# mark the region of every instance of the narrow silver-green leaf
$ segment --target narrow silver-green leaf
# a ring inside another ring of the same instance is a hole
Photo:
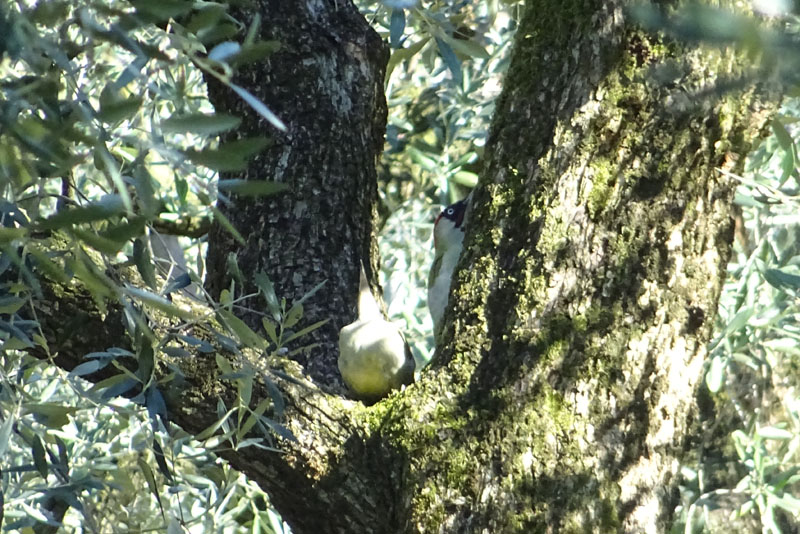
[[[460,61],[450,45],[443,38],[436,37],[435,40],[441,57],[445,64],[451,72],[455,84],[460,87],[463,81],[463,75]]]
[[[291,328],[299,322],[303,315],[303,311],[304,309],[302,304],[298,302],[295,302],[287,313],[284,322],[284,328]]]
[[[277,41],[260,41],[249,44],[245,43],[235,55],[230,59],[229,63],[235,67],[262,60],[280,49],[280,43]]]
[[[48,468],[45,450],[39,435],[34,435],[33,440],[31,445],[34,464],[40,475],[46,480],[48,473]]]
[[[267,342],[246,325],[243,321],[224,308],[220,308],[218,312],[226,324],[243,345],[261,350],[266,349]]]
[[[166,133],[193,133],[197,135],[208,136],[215,135],[238,127],[241,122],[241,118],[227,114],[213,114],[195,113],[197,114],[174,115],[162,121],[161,126],[162,130]]]
[[[26,300],[17,297],[11,296],[7,296],[5,297],[0,297],[0,314],[12,314],[17,312],[24,304]]]
[[[710,366],[706,374],[706,385],[712,393],[716,393],[720,391],[725,381],[725,372],[727,365],[727,360],[722,357],[712,358]]]
[[[324,319],[313,324],[307,327],[300,330],[287,338],[284,342],[286,344],[305,335],[327,323],[330,319]]]
[[[764,273],[764,279],[771,285],[780,289],[788,289],[795,290],[800,289],[800,276],[777,269],[767,269]]]
[[[138,112],[143,102],[143,98],[138,96],[128,98],[116,99],[103,103],[100,108],[98,115],[99,119],[108,124],[114,124],[131,117]]]
[[[141,289],[128,286],[123,291],[130,297],[144,304],[152,307],[172,316],[179,317],[183,319],[193,319],[191,311],[182,309],[163,297],[154,293]]]
[[[211,209],[215,219],[224,228],[242,245],[246,244],[245,240],[241,234],[233,225],[227,217],[216,207],[212,205]]]
[[[233,193],[244,196],[265,196],[275,194],[284,191],[289,188],[287,184],[272,181],[258,180],[231,179],[229,180],[219,180],[218,185],[218,190]]]
[[[122,249],[124,242],[115,241],[104,237],[93,232],[80,229],[81,228],[71,228],[69,233],[85,244],[98,251],[111,256],[115,255]]]
[[[144,282],[151,288],[156,288],[155,268],[152,261],[149,250],[143,238],[139,238],[134,241],[133,254],[134,263]]]
[[[53,230],[77,224],[92,222],[106,219],[122,213],[125,208],[121,197],[117,195],[108,195],[101,200],[84,206],[69,208],[60,211],[51,216],[46,219],[39,222],[39,228],[46,230]]]
[[[17,416],[16,410],[13,409],[4,413],[4,419],[2,424],[0,427],[0,458],[4,458],[10,442],[11,432],[12,432],[14,423],[16,422]]]
[[[264,137],[252,137],[224,143],[215,149],[191,150],[184,151],[184,155],[194,163],[219,171],[234,171],[246,168],[248,159],[260,152],[270,144],[270,140]]]
[[[274,287],[269,277],[263,271],[259,271],[254,276],[254,281],[264,297],[267,303],[268,308],[276,322],[280,322],[280,316],[281,314],[277,296],[275,292]]]
[[[263,103],[260,100],[243,88],[235,84],[231,83],[229,86],[257,112],[275,127],[282,131],[286,131],[287,129],[286,125]]]
[[[795,434],[788,430],[774,426],[766,426],[758,429],[756,432],[757,435],[765,439],[780,440],[789,440],[796,436]]]
[[[271,321],[264,316],[262,319],[262,326],[272,342],[277,345],[279,340],[278,341],[276,325]]]
[[[398,9],[397,8],[392,10],[390,20],[390,46],[395,49],[399,48],[401,46],[402,38],[406,25],[405,12],[402,8]]]

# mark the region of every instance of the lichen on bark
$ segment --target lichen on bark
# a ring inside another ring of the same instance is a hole
[[[464,442],[477,462],[471,479],[484,481],[479,492],[462,482],[461,504],[441,502],[452,516],[477,517],[503,532],[612,530],[663,531],[673,508],[677,461],[680,457],[728,255],[733,228],[729,213],[733,187],[716,169],[739,170],[752,138],[761,131],[766,115],[761,93],[753,88],[730,95],[712,91],[716,82],[744,70],[747,60],[733,51],[684,45],[646,33],[625,18],[625,2],[574,2],[563,5],[529,1],[493,126],[485,173],[475,195],[475,205],[454,292],[452,322],[445,326],[439,364],[460,368],[468,382],[453,384],[450,399],[471,416]],[[433,525],[420,518],[421,531],[433,531]]]

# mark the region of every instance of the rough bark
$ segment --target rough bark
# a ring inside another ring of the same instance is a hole
[[[454,436],[462,465],[429,463],[421,467],[427,485],[442,489],[440,508],[452,532],[479,526],[495,532],[582,531],[666,532],[676,500],[677,469],[693,410],[693,402],[728,257],[733,228],[730,210],[733,186],[717,169],[740,171],[750,140],[763,126],[767,112],[754,90],[718,95],[713,86],[741,73],[746,63],[731,50],[689,48],[648,35],[627,24],[622,10],[631,3],[574,1],[560,4],[529,1],[494,123],[484,178],[477,191],[452,313],[441,359],[460,379],[446,385],[453,401],[435,406],[437,415],[445,411],[463,431]],[[659,68],[672,68],[672,79],[658,81]],[[435,531],[434,524],[419,516],[420,531]],[[433,454],[452,457],[454,446]],[[460,484],[445,484],[459,471]]]
[[[285,297],[298,296],[326,277],[326,290],[305,308],[313,318],[332,317],[331,327],[320,332],[321,349],[300,365],[245,352],[250,361],[227,356],[237,365],[252,367],[281,386],[287,403],[283,420],[298,439],[278,441],[285,454],[266,454],[253,448],[221,453],[266,490],[296,534],[402,532],[664,532],[674,506],[675,476],[727,257],[732,230],[728,210],[733,186],[716,172],[717,166],[736,171],[767,114],[753,90],[700,100],[694,95],[741,68],[742,60],[728,51],[689,48],[652,37],[624,22],[622,1],[528,2],[491,137],[486,170],[478,189],[439,359],[418,384],[369,408],[325,392],[301,377],[308,372],[321,384],[336,384],[329,374],[338,327],[352,320],[358,277],[356,259],[369,254],[375,197],[374,169],[383,105],[378,88],[383,50],[349,3],[260,1],[266,37],[281,39],[284,49],[241,81],[289,123],[289,132],[248,171],[247,179],[276,179],[290,183],[291,193],[262,204],[238,199],[225,211],[249,239],[241,251],[225,234],[216,231],[210,247],[210,286],[221,289],[226,252],[236,250],[244,273],[265,269]],[[232,405],[236,385],[219,377],[213,353],[174,361],[186,378],[170,396],[172,420],[191,433],[214,422],[218,397]],[[219,109],[239,108],[236,100],[213,87]],[[652,69],[668,64],[674,75],[667,83],[657,82]],[[262,383],[253,389],[253,404],[270,394]],[[101,314],[88,314],[87,321],[102,329]],[[58,320],[57,312],[40,314],[40,321]],[[52,352],[73,350],[51,342]],[[245,131],[259,128],[254,116]]]
[[[287,2],[283,0],[258,0],[247,11],[234,11],[235,16],[249,23],[256,9],[262,16],[262,40],[278,40],[281,48],[267,60],[242,70],[235,79],[269,106],[289,127],[285,133],[275,131],[236,94],[209,79],[209,96],[218,111],[227,111],[246,118],[239,132],[244,135],[262,135],[268,131],[275,143],[252,161],[243,177],[249,180],[272,180],[290,185],[287,193],[260,200],[233,198],[230,203],[219,202],[219,207],[248,242],[241,248],[224,228],[216,225],[209,238],[207,286],[214,296],[229,285],[225,264],[229,253],[234,252],[243,271],[252,274],[262,270],[273,280],[279,298],[297,299],[324,280],[325,288],[305,303],[305,316],[315,321],[330,317],[329,323],[303,340],[304,344],[319,343],[312,357],[297,355],[309,375],[322,384],[338,385],[336,337],[340,328],[354,319],[359,260],[373,257],[377,260],[374,222],[377,213],[376,161],[382,150],[387,108],[382,88],[388,49],[350,0]],[[254,325],[260,325],[260,317],[245,317]]]

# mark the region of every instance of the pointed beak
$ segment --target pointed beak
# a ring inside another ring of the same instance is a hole
[[[462,209],[459,214],[455,222],[455,227],[457,228],[461,228],[464,218],[465,212],[466,214],[466,209]]]
[[[434,249],[436,246],[436,240],[437,242],[436,235],[436,227],[440,221],[442,217],[442,213],[440,213],[436,218],[434,224],[433,236],[434,244]]]

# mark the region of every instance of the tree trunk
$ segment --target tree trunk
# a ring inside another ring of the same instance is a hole
[[[230,203],[220,202],[218,206],[248,242],[241,248],[223,226],[217,225],[209,236],[207,287],[215,297],[230,284],[225,265],[229,253],[235,253],[242,272],[250,273],[248,291],[254,290],[252,275],[261,270],[273,280],[278,297],[295,300],[325,280],[324,290],[304,303],[304,315],[312,321],[330,318],[330,322],[302,340],[318,344],[312,356],[302,353],[297,356],[308,374],[322,384],[341,384],[336,365],[338,329],[354,320],[360,258],[375,257],[375,263],[366,265],[368,274],[377,266],[377,245],[374,225],[377,215],[376,161],[382,151],[387,109],[382,87],[389,50],[350,1],[292,2],[281,0],[260,0],[254,4],[262,16],[262,39],[279,41],[281,48],[266,61],[250,66],[239,74],[236,81],[252,92],[288,125],[285,134],[275,130],[237,95],[224,86],[209,79],[209,96],[216,109],[245,117],[240,132],[247,135],[274,135],[274,144],[252,161],[243,177],[249,180],[272,180],[289,185],[289,192],[263,199],[233,198]],[[248,6],[249,13],[234,11],[236,18],[250,22],[254,6]],[[250,316],[246,320],[260,328],[260,316]]]
[[[533,1],[529,2],[495,117],[483,179],[478,188],[454,294],[452,319],[445,333],[439,362],[456,380],[447,383],[448,396],[436,405],[436,417],[451,418],[455,445],[433,440],[426,449],[424,484],[441,489],[438,509],[453,531],[474,530],[476,523],[492,532],[585,531],[666,532],[676,502],[678,462],[683,451],[727,261],[733,228],[730,210],[734,184],[717,170],[741,171],[749,140],[759,133],[769,112],[754,91],[715,94],[713,85],[743,70],[747,60],[729,50],[690,48],[644,33],[627,23],[622,11],[627,2],[572,2],[568,5]],[[422,531],[434,531],[430,506],[417,519]]]
[[[279,384],[286,399],[283,421],[297,439],[279,439],[283,454],[269,454],[252,447],[220,453],[266,490],[294,533],[493,532],[665,532],[676,502],[676,471],[692,415],[693,399],[728,257],[732,228],[729,212],[733,185],[715,169],[737,170],[770,111],[753,91],[714,96],[713,83],[743,70],[744,59],[727,51],[686,47],[639,31],[623,18],[624,2],[527,2],[487,151],[487,166],[475,194],[465,246],[437,361],[417,384],[369,408],[318,388],[335,385],[336,333],[354,317],[359,258],[374,257],[375,156],[380,149],[384,104],[380,89],[385,49],[348,1],[293,2],[260,0],[264,37],[280,39],[283,51],[241,75],[239,82],[262,98],[290,127],[250,168],[247,179],[274,179],[290,184],[290,193],[263,202],[235,198],[223,209],[248,240],[241,250],[221,229],[212,234],[209,253],[209,288],[228,287],[223,273],[227,252],[235,251],[244,274],[264,270],[276,283],[279,296],[298,297],[325,278],[329,282],[305,308],[310,321],[330,317],[331,323],[317,334],[321,346],[297,364],[244,351],[250,362],[235,362]],[[217,398],[232,406],[237,393],[232,379],[220,380],[214,354],[196,352],[193,358],[174,359],[186,378],[170,405],[172,420],[190,432],[200,432],[216,419]],[[218,110],[240,110],[252,118],[243,128],[248,133],[266,127],[233,96],[214,86],[210,93]],[[253,406],[270,392],[260,379],[252,393]],[[45,303],[40,320],[58,320]],[[96,314],[85,317],[87,323],[104,319]]]

